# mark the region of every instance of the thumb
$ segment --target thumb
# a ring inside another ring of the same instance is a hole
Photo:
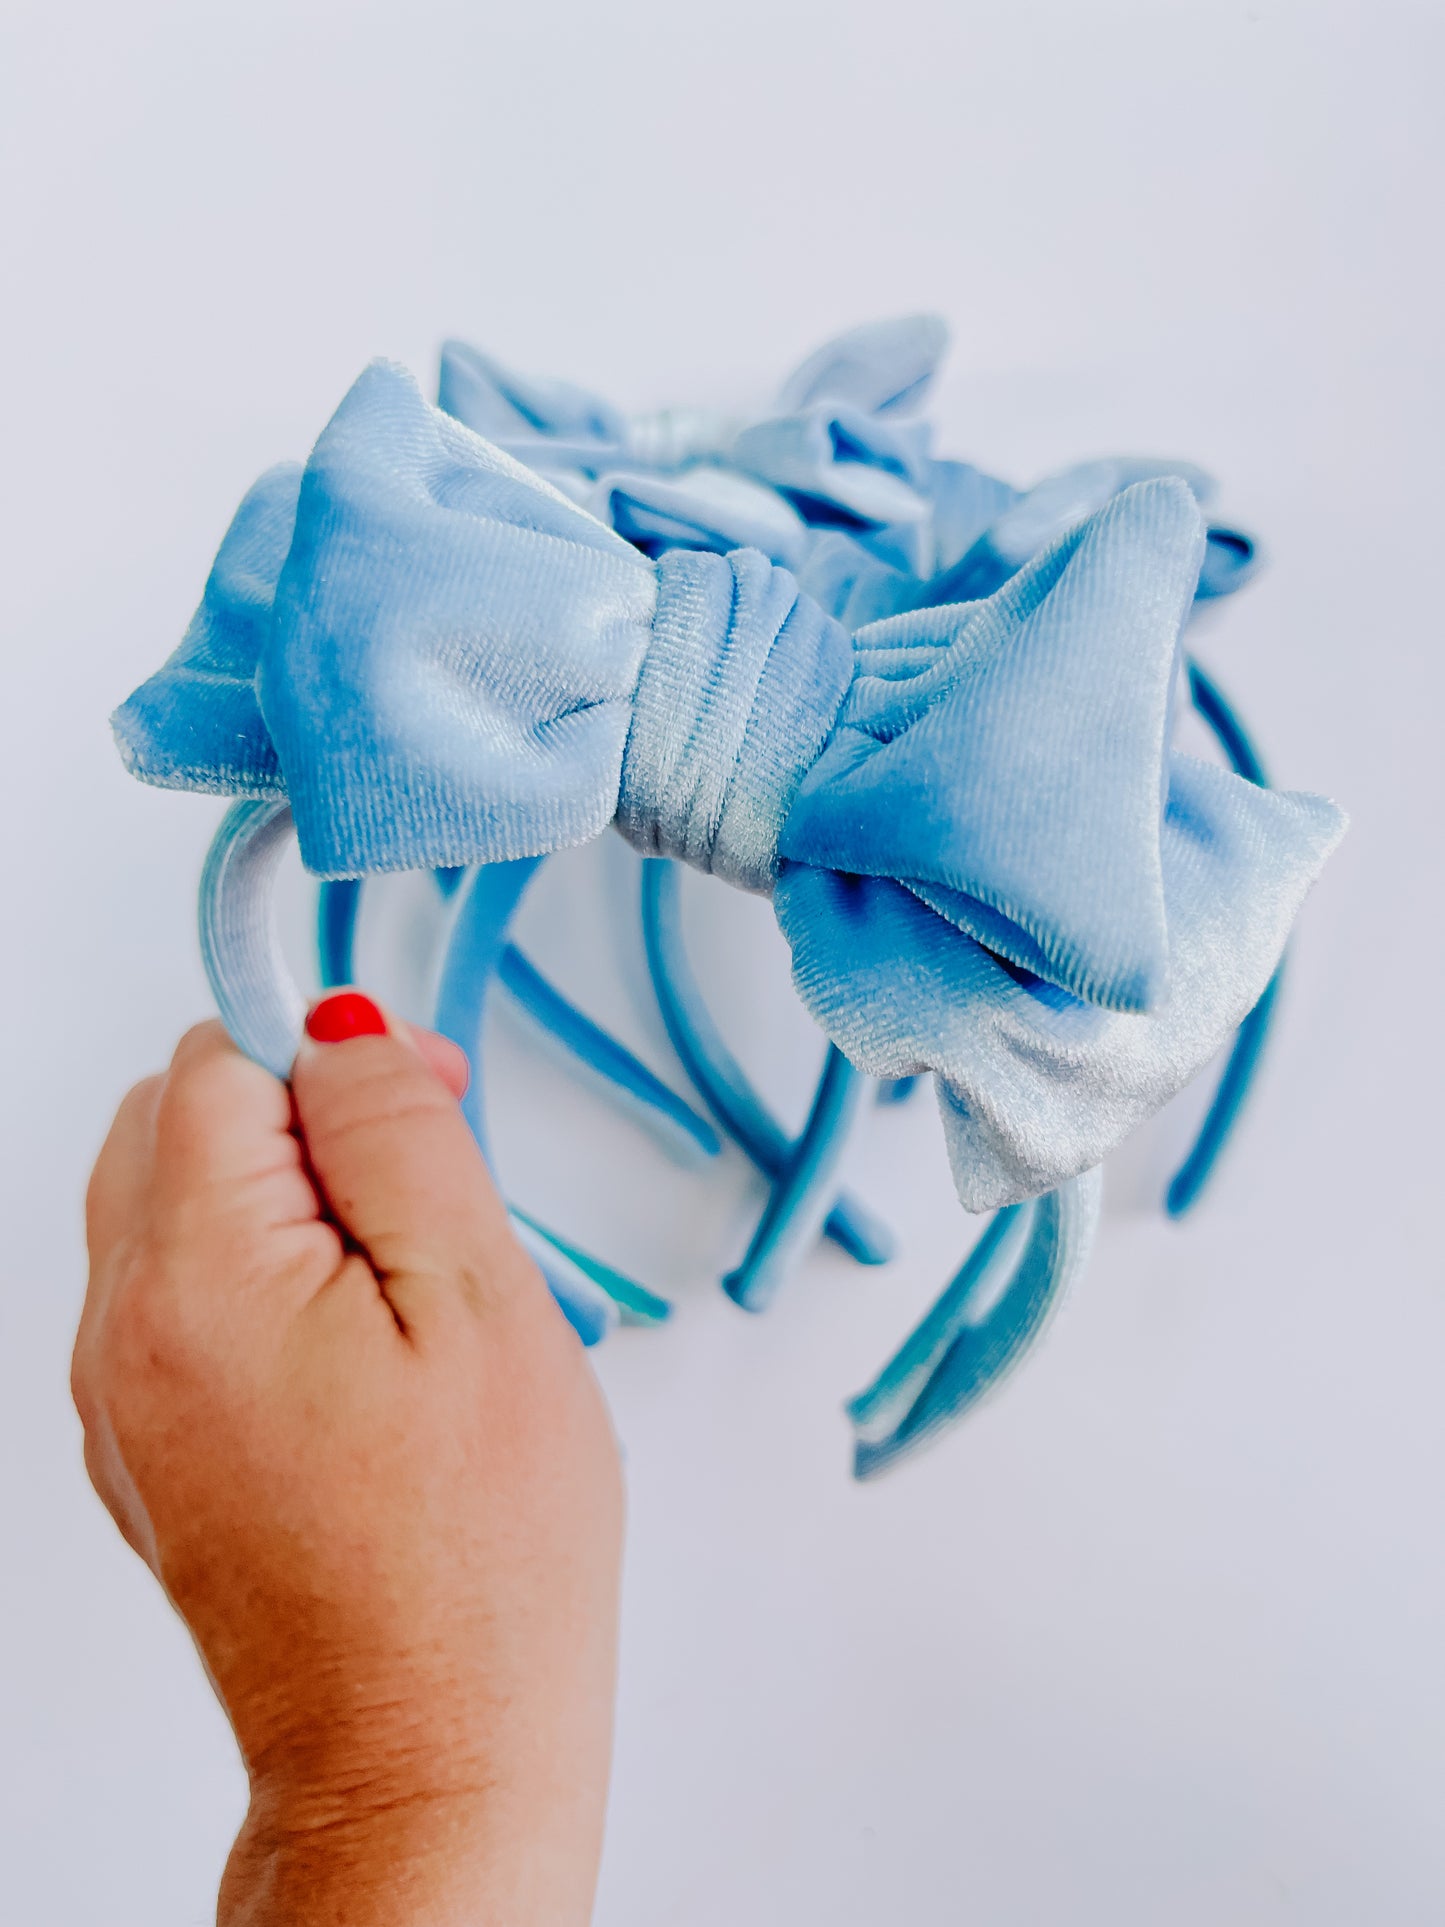
[[[312,1012],[290,1077],[297,1120],[315,1179],[336,1222],[364,1252],[404,1325],[411,1326],[415,1304],[398,1304],[395,1292],[420,1279],[424,1285],[423,1307],[441,1289],[508,1290],[531,1269],[511,1233],[506,1211],[448,1085],[411,1041],[410,1032],[361,993],[348,990],[323,999]]]

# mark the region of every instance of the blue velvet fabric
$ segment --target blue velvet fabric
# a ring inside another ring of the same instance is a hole
[[[775,412],[744,421],[693,408],[632,417],[573,384],[521,376],[464,342],[447,342],[442,351],[439,398],[442,408],[541,473],[651,555],[673,546],[716,550],[753,545],[797,574],[806,592],[851,629],[902,610],[987,594],[1081,519],[1133,482],[1171,473],[1184,479],[1206,507],[1215,493],[1212,479],[1191,463],[1118,456],[1081,463],[1021,490],[966,463],[932,457],[929,425],[910,416],[934,380],[949,335],[938,317],[918,315],[864,324],[824,344],[781,384]],[[1230,594],[1248,579],[1260,560],[1252,538],[1238,529],[1210,526],[1196,593],[1200,601]]]
[[[607,445],[619,444],[627,433],[624,417],[607,403],[576,385],[554,379],[523,377],[467,343],[448,340],[442,349],[438,404],[447,413],[497,443],[511,436],[544,436],[564,441],[568,438],[591,440]]]
[[[718,554],[749,547],[796,572],[813,547],[807,522],[780,494],[752,479],[715,464],[699,464],[684,473],[659,473],[651,471],[610,471],[582,495],[583,505],[643,552],[656,555],[670,548],[704,549]]]
[[[877,415],[909,411],[925,398],[948,344],[948,326],[938,315],[918,314],[867,322],[829,340],[805,359],[783,383],[778,400],[783,413],[793,413],[830,399]]]
[[[950,476],[960,568],[979,548],[968,522],[987,516],[1009,575],[985,600],[915,607],[850,633],[763,553],[666,549],[653,560],[507,454],[427,404],[403,370],[377,363],[362,376],[318,441],[304,472],[273,470],[242,503],[179,652],[115,716],[127,764],[146,781],[252,797],[289,797],[305,862],[322,876],[517,860],[586,840],[613,821],[633,842],[773,896],[804,1001],[855,1065],[884,1077],[935,1071],[960,1196],[973,1210],[1038,1193],[1086,1169],[1206,1062],[1267,984],[1298,904],[1343,826],[1322,798],[1268,793],[1171,752],[1169,718],[1180,631],[1196,591],[1207,536],[1188,476],[1112,477],[1099,506],[1014,567],[1045,515],[1005,551],[996,538],[1001,512],[982,482]],[[916,525],[902,500],[936,479],[922,438],[828,393],[825,372],[758,456],[816,536],[831,519],[876,570],[904,573]],[[579,441],[623,443],[630,431],[592,406],[551,390],[509,403],[532,428],[547,412]],[[887,514],[854,486],[862,468],[888,482]],[[895,385],[906,394],[925,377],[901,355]]]

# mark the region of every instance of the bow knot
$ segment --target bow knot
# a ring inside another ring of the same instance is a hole
[[[724,556],[674,550],[658,562],[658,605],[636,688],[616,811],[617,826],[643,853],[674,856],[748,890],[771,891],[777,864],[779,832],[800,785],[828,739],[853,670],[852,645],[841,626],[800,593],[793,578],[754,550]]]

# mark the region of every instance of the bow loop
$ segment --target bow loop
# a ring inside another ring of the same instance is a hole
[[[317,442],[301,485],[295,535],[281,577],[258,678],[261,706],[284,767],[304,861],[324,876],[510,859],[585,840],[610,821],[635,681],[656,599],[655,573],[636,551],[525,469],[425,402],[405,370],[376,363],[360,377]]]
[[[918,404],[930,386],[948,344],[948,325],[937,315],[914,315],[863,324],[830,340],[808,357],[783,384],[779,400],[785,413],[803,410],[820,401],[843,402],[867,412],[903,412]]]
[[[1146,481],[1174,477],[1187,486],[1201,507],[1207,506],[1216,489],[1212,478],[1192,464],[1139,458],[1104,458],[1082,463],[1044,479],[1023,493],[1004,489],[994,517],[976,531],[966,548],[954,541],[940,544],[939,574],[926,588],[923,599],[937,606],[989,596],[1034,557],[1121,493]]]
[[[1084,999],[1120,1010],[1145,1010],[1161,996],[1168,968],[1168,929],[1159,856],[1166,740],[1179,634],[1198,573],[1204,535],[1192,498],[1181,482],[1159,481],[1128,490],[981,604],[895,616],[857,633],[857,670],[832,740],[804,781],[779,843],[783,858],[900,881],[973,938]]]
[[[123,758],[131,773],[157,786],[261,798],[284,796],[284,779],[258,701],[254,677],[271,618],[277,581],[292,539],[302,470],[298,464],[282,464],[266,472],[244,496],[211,567],[200,604],[175,655],[122,705],[112,721]]]
[[[861,529],[922,522],[928,517],[928,425],[871,414],[848,403],[819,403],[803,412],[754,423],[738,433],[728,456],[733,464],[779,491],[811,524]]]
[[[452,339],[442,344],[438,398],[441,409],[493,443],[514,438],[552,437],[616,444],[625,441],[625,420],[619,411],[591,392],[561,380],[522,376],[468,343]]]

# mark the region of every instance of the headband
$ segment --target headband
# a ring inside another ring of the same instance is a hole
[[[1008,1332],[970,1323],[967,1265],[929,1338],[928,1357],[987,1383],[1032,1334],[1088,1232],[1098,1160],[1211,1056],[1270,983],[1292,915],[1343,824],[1322,798],[1274,794],[1168,747],[1179,635],[1191,603],[1249,565],[1248,545],[1201,521],[1202,477],[1100,464],[1023,497],[962,464],[935,463],[872,391],[819,403],[806,388],[787,432],[710,431],[744,473],[719,466],[621,474],[609,462],[689,441],[630,429],[590,406],[530,410],[532,439],[550,441],[558,488],[426,403],[403,371],[377,363],[355,385],[302,469],[271,470],[240,506],[181,650],[116,713],[128,766],[148,781],[290,805],[308,866],[341,879],[397,868],[517,867],[615,824],[646,855],[671,857],[772,897],[802,997],[834,1044],[800,1145],[752,1130],[756,1158],[776,1179],[772,1229],[795,1230],[797,1197],[820,1191],[861,1071],[900,1083],[932,1070],[960,1199],[1013,1213],[970,1259],[974,1274],[1013,1264]],[[862,1439],[929,1429],[916,1350],[853,1414]],[[488,957],[535,1006],[547,991],[503,939],[511,900],[487,886],[495,905],[470,908]],[[300,1017],[293,1003],[243,1043],[284,1075]],[[763,542],[846,619],[865,603],[891,611],[853,633],[759,548],[720,552],[735,537]],[[784,1261],[765,1216],[762,1258],[734,1294],[761,1303]],[[925,544],[900,488],[932,496],[933,576],[918,576]],[[914,368],[886,372],[898,396],[920,388]],[[885,476],[899,488],[869,493],[851,469]],[[258,833],[254,811],[232,833],[233,854]],[[581,495],[633,538],[626,542],[571,498]],[[230,972],[252,938],[231,930]]]
[[[290,800],[304,862],[322,876],[505,861],[581,843],[613,822],[635,844],[772,895],[803,1001],[850,1060],[877,1077],[934,1071],[959,1197],[973,1211],[1015,1201],[1087,1169],[1206,1062],[1265,988],[1298,905],[1341,830],[1340,814],[1322,798],[1265,791],[1167,747],[1179,632],[1198,579],[1204,531],[1188,486],[1168,478],[1129,487],[981,602],[919,610],[847,633],[760,554],[670,551],[655,563],[424,400],[404,371],[377,363],[360,378],[321,437],[304,472],[273,470],[243,503],[183,648],[116,713],[127,766],[151,783]]]

